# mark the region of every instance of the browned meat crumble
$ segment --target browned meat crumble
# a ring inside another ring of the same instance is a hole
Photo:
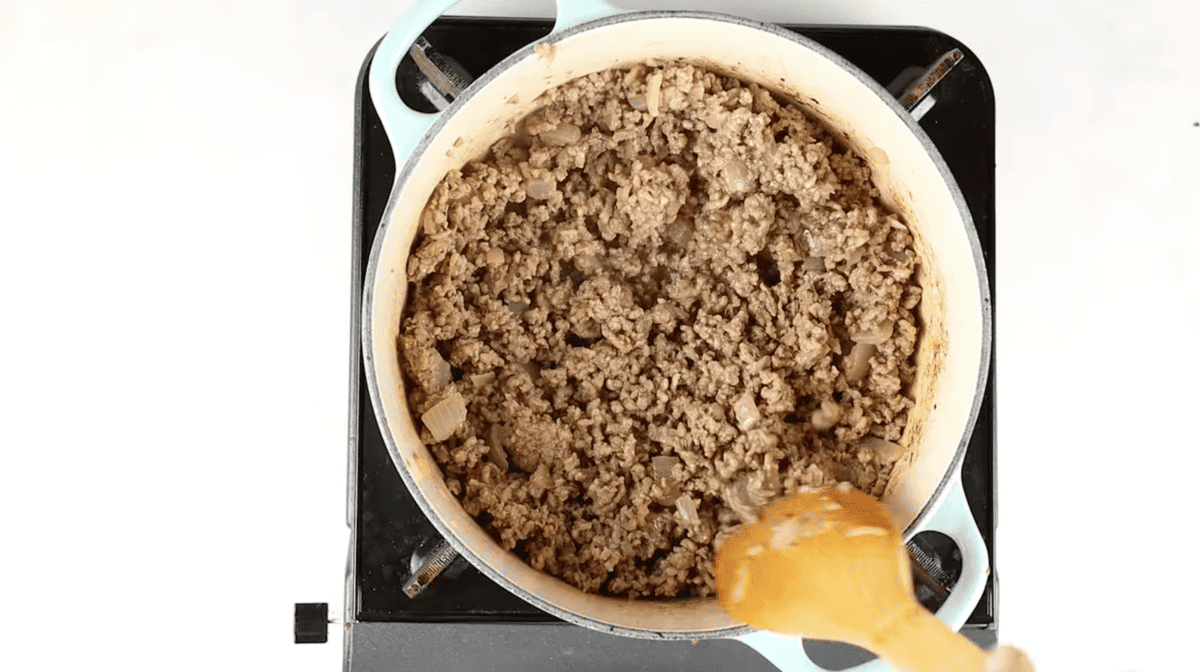
[[[589,75],[545,93],[544,104],[482,158],[446,175],[429,201],[407,273],[413,288],[400,336],[411,408],[452,492],[503,547],[584,591],[631,596],[705,596],[713,593],[712,563],[721,540],[768,501],[806,487],[848,482],[868,494],[882,495],[912,401],[905,394],[914,374],[913,355],[918,333],[913,311],[922,294],[913,277],[916,256],[907,226],[882,208],[865,163],[799,109],[759,87],[682,62],[647,64]]]

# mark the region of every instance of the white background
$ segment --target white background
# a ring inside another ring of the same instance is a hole
[[[344,520],[354,82],[364,56],[407,2],[18,2],[0,1],[0,363],[0,550],[0,669],[339,670],[342,640],[336,625],[326,646],[292,645],[292,603],[327,600],[340,616],[347,536]],[[1195,669],[1192,495],[1197,469],[1197,307],[1200,303],[1200,224],[1195,213],[1200,181],[1200,46],[1197,4],[1165,0],[1122,2],[812,1],[757,5],[694,0],[687,5],[775,21],[923,25],[949,32],[972,48],[991,73],[997,98],[997,184],[1001,631],[1003,640],[1028,648],[1041,669],[1111,672]],[[550,2],[480,1],[462,3],[455,13],[551,15]],[[625,1],[623,6],[663,8],[684,4]]]

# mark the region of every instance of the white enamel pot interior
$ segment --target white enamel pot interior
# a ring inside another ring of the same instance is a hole
[[[384,439],[404,480],[422,509],[454,547],[485,574],[545,611],[581,625],[627,636],[674,639],[742,636],[761,650],[774,644],[732,619],[714,598],[687,600],[632,600],[587,594],[532,568],[515,555],[502,549],[463,509],[445,485],[439,468],[421,441],[406,401],[397,344],[398,331],[407,296],[406,263],[418,229],[418,218],[431,192],[447,171],[481,155],[517,121],[537,107],[540,93],[587,73],[632,65],[643,60],[684,58],[764,85],[806,106],[868,160],[888,206],[898,212],[915,233],[924,293],[919,308],[922,332],[917,358],[919,373],[912,392],[917,402],[902,442],[909,449],[883,499],[908,538],[924,529],[937,529],[953,537],[965,556],[962,576],[938,615],[954,628],[961,627],[980,596],[988,570],[987,554],[962,496],[959,469],[980,403],[990,347],[990,309],[981,253],[965,203],[938,152],[910,116],[872,79],[827,49],[783,29],[733,17],[691,12],[614,13],[603,5],[570,3],[546,42],[555,45],[551,59],[536,53],[532,44],[511,56],[477,81],[443,113],[428,116],[406,109],[395,94],[394,73],[401,56],[423,28],[453,3],[443,0],[416,6],[389,34],[376,53],[369,79],[373,97],[397,154],[398,175],[371,254],[364,292],[363,343],[369,389]]]

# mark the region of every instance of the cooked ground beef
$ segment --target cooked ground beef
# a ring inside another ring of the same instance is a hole
[[[869,494],[882,495],[912,401],[907,397],[918,331],[913,311],[922,294],[914,279],[913,240],[906,225],[882,207],[865,163],[799,109],[762,88],[682,62],[647,64],[589,75],[545,93],[541,106],[483,158],[445,176],[429,201],[407,273],[413,288],[400,334],[411,408],[452,492],[503,547],[584,591],[633,596],[700,596],[712,594],[715,549],[734,527],[755,517],[764,503],[802,488],[848,482]]]

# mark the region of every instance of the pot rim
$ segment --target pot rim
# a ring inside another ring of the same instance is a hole
[[[943,501],[952,481],[957,478],[980,410],[990,366],[992,339],[992,307],[982,249],[967,202],[939,150],[922,128],[887,90],[853,63],[813,39],[773,24],[722,13],[699,11],[650,10],[623,12],[581,23],[532,42],[513,53],[471,83],[449,107],[441,111],[405,161],[398,168],[387,205],[374,238],[364,280],[362,307],[362,356],[369,394],[376,413],[383,407],[373,351],[374,280],[378,272],[381,250],[400,191],[421,163],[431,142],[454,115],[471,102],[477,93],[508,68],[535,55],[535,48],[542,43],[552,44],[575,35],[621,23],[680,19],[705,20],[759,30],[798,44],[831,61],[875,93],[897,115],[921,145],[944,181],[965,228],[980,291],[982,339],[975,393],[957,449],[932,494],[902,535],[905,541],[911,539]],[[734,638],[756,631],[747,624],[714,630],[664,632],[618,626],[565,610],[518,585],[477,557],[450,529],[423,496],[412,473],[405,467],[391,431],[382,421],[379,429],[397,470],[417,505],[446,541],[480,571],[507,590],[547,612],[570,623],[618,635],[646,639],[671,639]]]

